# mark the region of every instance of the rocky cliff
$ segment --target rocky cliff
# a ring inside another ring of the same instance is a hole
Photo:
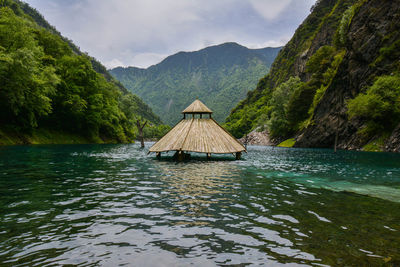
[[[394,80],[393,84],[399,84],[400,61],[400,0],[380,0],[319,0],[313,9],[311,14],[300,26],[291,40],[282,50],[273,64],[270,74],[259,82],[258,86],[232,112],[225,124],[227,128],[238,135],[244,134],[261,125],[265,125],[275,137],[286,138],[295,137],[295,147],[333,147],[337,137],[338,147],[344,149],[359,149],[366,148],[373,143],[381,150],[400,152],[400,115],[399,110],[400,88],[393,86],[385,91],[378,88],[379,79]],[[298,81],[293,79],[288,83],[291,77],[299,77]],[[287,97],[279,101],[279,94]],[[353,111],[349,111],[349,105],[353,105]],[[290,85],[288,89],[285,83]]]
[[[400,1],[381,1],[374,0],[365,2],[354,16],[346,36],[347,40],[346,53],[331,84],[326,90],[324,96],[315,110],[313,117],[314,123],[308,127],[297,136],[296,146],[307,147],[331,147],[335,139],[336,132],[338,132],[338,147],[345,149],[357,149],[374,139],[366,140],[357,133],[360,128],[365,127],[364,121],[356,118],[352,120],[348,120],[346,102],[354,98],[373,83],[374,78],[386,74],[392,74],[396,69],[393,64],[399,57],[390,58],[374,64],[379,56],[381,48],[399,40],[400,20]],[[400,151],[399,145],[394,142],[400,138],[398,129],[391,134],[385,147],[389,151]]]

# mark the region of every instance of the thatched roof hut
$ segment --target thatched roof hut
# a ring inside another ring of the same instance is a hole
[[[245,147],[240,143],[214,120],[211,115],[212,111],[199,100],[195,100],[192,104],[187,107],[183,112],[184,116],[182,120],[155,144],[149,149],[149,152],[156,152],[158,157],[162,152],[177,151],[179,156],[183,157],[184,152],[193,152],[206,153],[208,157],[213,153],[218,154],[236,153],[236,159],[240,158],[241,152],[246,151]]]

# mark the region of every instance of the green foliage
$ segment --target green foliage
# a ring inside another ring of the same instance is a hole
[[[382,47],[379,52],[380,52],[379,55],[374,63],[374,64],[379,63],[385,60],[389,60],[394,61],[398,63],[398,60],[397,60],[400,56],[400,40],[398,40],[394,42],[387,46]]]
[[[236,116],[240,118],[234,119],[233,122],[227,122],[222,126],[235,137],[240,138],[250,131],[253,127],[254,116],[254,112],[251,110],[242,110],[238,113],[236,113]],[[250,114],[246,113],[248,112],[252,112]]]
[[[144,131],[144,138],[149,139],[154,139],[158,140],[170,131],[172,127],[168,125],[149,125],[151,126],[146,126],[143,131]]]
[[[46,24],[44,19],[20,1],[4,0],[0,4],[0,124],[9,126],[14,129],[20,129],[27,133],[35,133],[34,128],[43,127],[72,132],[83,135],[96,142],[103,140],[126,142],[133,140],[135,133],[135,126],[131,123],[135,118],[143,116],[157,125],[160,121],[140,99],[124,90],[113,79],[110,75],[104,75],[97,72],[93,69],[93,59],[81,53],[76,53],[66,41],[51,27]],[[34,20],[38,18],[47,29],[38,26]],[[28,10],[33,17],[26,15],[23,10]]]
[[[310,86],[307,82],[301,85],[303,86],[298,86],[293,93],[290,98],[289,102],[287,103],[286,114],[287,119],[289,122],[289,127],[295,131],[299,130],[301,127],[301,123],[309,117],[308,112],[313,101],[316,90],[316,87]]]
[[[267,124],[269,132],[273,137],[282,136],[286,136],[290,134],[292,130],[289,126],[290,124],[287,115],[288,108],[288,104],[292,96],[295,91],[299,91],[303,84],[298,77],[292,77],[287,81],[278,86],[272,94],[272,96],[268,104],[270,106],[270,110],[271,114]]]
[[[390,58],[397,59],[399,55],[400,45],[400,40],[397,41],[393,43],[388,47],[384,47],[380,49],[380,55],[381,55],[386,58]]]
[[[354,15],[355,11],[353,6],[351,6],[344,12],[340,23],[335,37],[335,44],[338,46],[345,46],[347,41],[347,39],[346,35],[352,19]]]
[[[288,118],[289,103],[294,93],[300,91],[304,85],[298,77],[291,77],[275,89],[268,100],[266,96],[263,96],[258,99],[254,105],[246,105],[241,109],[231,114],[226,121],[224,127],[236,137],[239,138],[246,134],[251,130],[258,127],[263,131],[266,126],[273,137],[290,135],[293,131],[293,126],[295,123]],[[296,105],[292,103],[291,109],[296,109]]]
[[[293,138],[289,139],[288,139],[282,142],[277,146],[279,147],[293,147],[295,143],[295,139]]]
[[[330,65],[333,57],[334,57],[336,50],[334,47],[330,46],[322,46],[312,55],[306,64],[306,68],[307,72],[312,73],[314,74],[312,75],[320,75],[325,72],[325,71]]]
[[[400,121],[400,75],[396,75],[392,76],[379,76],[372,86],[364,93],[359,94],[357,97],[348,102],[348,112],[349,118],[359,117],[367,121],[368,125],[364,132],[370,136],[375,133],[380,132],[380,130],[389,131],[393,129]]]
[[[38,46],[33,34],[30,23],[17,17],[10,8],[0,8],[0,86],[1,90],[0,93],[1,117],[4,121],[5,119],[11,117],[23,127],[28,128],[37,126],[38,117],[49,114],[52,110],[50,97],[55,94],[55,86],[59,81],[52,66],[46,66],[42,60],[45,54],[40,46]]]
[[[356,3],[348,7],[347,9],[343,14],[341,18],[340,23],[337,29],[336,33],[334,37],[334,43],[336,47],[345,47],[347,43],[347,34],[351,23],[353,18],[358,11],[364,3],[368,1],[369,0],[358,0]]]
[[[287,136],[290,132],[289,123],[287,119],[276,112],[272,112],[272,113],[269,120],[267,121],[267,125],[270,133],[272,137],[285,136]]]
[[[42,47],[45,54],[50,58],[58,59],[65,55],[72,55],[72,51],[71,49],[67,43],[63,41],[61,37],[50,32],[44,29],[38,29],[36,32],[37,36],[36,37],[38,41],[38,45]]]
[[[93,140],[88,139],[81,135],[59,130],[50,129],[41,127],[42,128],[32,129],[31,133],[26,133],[22,132],[18,129],[16,129],[11,126],[0,126],[0,145],[10,145],[33,144],[79,144],[93,142]]]
[[[309,120],[311,120],[315,109],[321,100],[326,90],[329,86],[335,76],[339,66],[343,59],[345,54],[345,50],[336,51],[335,48],[328,46],[322,46],[309,60],[312,61],[311,66],[321,65],[321,69],[314,69],[314,72],[312,78],[308,83],[314,85],[316,84],[320,86],[315,92],[312,104],[308,112],[309,116]]]
[[[373,152],[380,152],[384,151],[384,147],[385,141],[387,137],[388,136],[382,136],[378,138],[372,141],[371,141],[361,149],[364,151]]]

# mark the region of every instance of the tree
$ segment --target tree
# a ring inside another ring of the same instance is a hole
[[[22,2],[14,0],[0,0],[0,126],[11,127],[23,133],[29,133],[35,128],[39,127],[66,131],[85,136],[93,142],[129,142],[135,139],[135,124],[139,114],[151,122],[160,123],[159,119],[143,101],[130,93],[113,79],[102,65],[87,55],[83,53],[69,41],[65,39],[34,10]]]
[[[392,76],[380,76],[369,89],[364,93],[359,94],[357,97],[348,102],[348,112],[349,118],[358,117],[366,120],[369,128],[368,130],[372,135],[374,130],[381,129],[389,131],[393,129],[400,121],[400,75],[396,75]]]
[[[289,126],[289,122],[287,116],[287,111],[289,102],[294,92],[298,91],[303,84],[299,77],[291,77],[285,82],[279,85],[274,91],[270,100],[268,104],[270,107],[270,117],[267,124],[269,131],[272,136],[284,136],[289,135],[292,129]]]
[[[147,120],[142,124],[139,118],[136,122],[136,123],[138,130],[139,134],[139,138],[141,142],[141,148],[144,148],[144,140],[143,129],[146,125],[147,124]]]
[[[0,15],[0,89],[1,121],[7,121],[11,120],[26,129],[37,126],[37,122],[39,118],[52,112],[51,97],[55,92],[55,87],[59,80],[55,73],[54,67],[43,64],[42,59],[44,55],[42,48],[38,45],[33,32],[31,29],[29,22],[16,16],[12,10],[8,8],[1,8]]]

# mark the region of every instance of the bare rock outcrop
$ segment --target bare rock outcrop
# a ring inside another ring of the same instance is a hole
[[[390,137],[387,141],[385,146],[385,150],[389,152],[400,152],[400,123],[395,130],[392,133]]]
[[[243,144],[251,145],[270,146],[275,145],[275,143],[271,139],[269,135],[268,131],[259,131],[259,129],[255,129],[246,136],[245,136],[238,140]]]

